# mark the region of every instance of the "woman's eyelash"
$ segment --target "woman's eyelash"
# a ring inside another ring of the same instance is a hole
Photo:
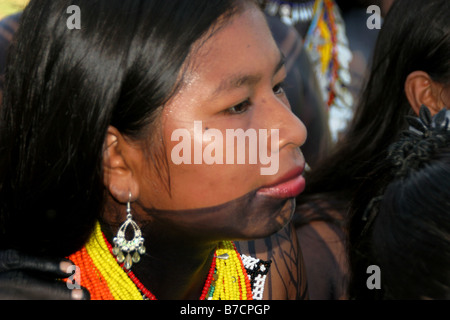
[[[225,113],[232,114],[240,114],[245,112],[250,107],[251,103],[250,99],[248,99],[232,107],[225,110]]]
[[[276,94],[280,94],[284,93],[285,82],[284,84],[284,82],[280,82],[280,83],[274,86],[273,89],[274,93]]]
[[[248,109],[251,105],[251,103],[250,99],[248,99],[232,107],[225,110],[224,112],[228,114],[239,114],[243,113],[248,110]],[[285,83],[284,82],[280,82],[280,83],[274,86],[272,90],[276,94],[283,94],[284,92],[284,87]]]

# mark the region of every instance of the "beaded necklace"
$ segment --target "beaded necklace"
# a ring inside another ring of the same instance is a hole
[[[156,300],[155,296],[139,281],[132,271],[123,269],[123,264],[117,262],[112,253],[113,248],[106,239],[100,228],[100,224],[97,222],[93,233],[85,246],[81,249],[68,257],[74,264],[80,268],[80,285],[89,290],[92,300]],[[217,248],[203,289],[200,298],[202,300],[253,300],[252,285],[241,257],[232,241],[221,241]]]

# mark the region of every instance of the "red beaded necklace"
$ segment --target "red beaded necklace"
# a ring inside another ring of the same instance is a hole
[[[156,296],[147,289],[139,280],[130,269],[127,273],[129,277],[144,296],[144,300],[157,300]],[[205,300],[206,296],[210,290],[216,265],[216,254],[214,254],[213,260],[206,280],[199,300]],[[108,248],[111,253],[113,249],[111,245],[103,234],[104,239]],[[123,268],[123,263],[119,265]]]
[[[68,257],[79,268],[82,275],[80,285],[88,289],[92,300],[131,299],[157,300],[154,294],[143,285],[132,271],[123,269],[123,263],[119,265],[112,252],[113,248],[101,231],[98,223],[96,229],[86,245],[80,250]],[[240,255],[233,242],[222,242],[216,250],[200,298],[201,300],[212,299],[237,299],[252,300],[253,295],[249,278]],[[221,263],[216,263],[219,258]]]

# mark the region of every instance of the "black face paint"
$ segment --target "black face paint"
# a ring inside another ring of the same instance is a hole
[[[162,210],[141,208],[148,214],[145,218],[141,216],[139,222],[144,236],[153,236],[157,234],[169,241],[171,237],[189,239],[197,241],[245,240],[266,237],[278,231],[290,221],[295,208],[295,198],[279,199],[260,194],[255,190],[241,197],[216,206],[185,210]]]
[[[219,205],[195,209],[179,210],[165,210],[146,208],[135,202],[132,206],[132,211],[138,210],[145,214],[133,215],[133,219],[137,222],[142,232],[146,245],[164,245],[181,241],[185,243],[212,243],[225,240],[237,241],[254,239],[267,237],[280,230],[290,221],[295,210],[295,198],[276,198],[261,194],[256,189],[238,198]],[[102,228],[110,243],[116,234],[121,222],[116,225],[106,225],[102,222]]]
[[[295,209],[295,198],[280,199],[261,194],[255,190],[238,198],[216,206],[185,210],[161,210],[141,207],[137,202],[133,204],[134,209],[140,212],[139,216],[133,217],[140,227],[145,240],[144,244],[147,249],[140,262],[133,265],[133,271],[146,287],[156,294],[159,294],[161,288],[156,285],[169,286],[177,285],[170,282],[175,281],[180,274],[186,275],[187,270],[198,270],[201,266],[209,268],[217,242],[225,240],[247,240],[267,237],[280,230],[290,221]],[[119,225],[103,225],[102,229],[110,242],[116,233]],[[178,265],[183,267],[178,271],[174,271]],[[176,275],[168,278],[168,272]]]

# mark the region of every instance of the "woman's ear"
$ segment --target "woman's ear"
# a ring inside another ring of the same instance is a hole
[[[104,144],[103,159],[104,183],[111,194],[118,202],[123,203],[136,200],[139,196],[139,182],[133,165],[137,156],[139,156],[139,151],[129,143],[115,127],[109,126]]]
[[[432,80],[430,76],[426,72],[422,71],[415,71],[409,74],[405,82],[405,93],[409,103],[412,108],[418,116],[420,108],[423,105],[427,106],[433,115],[439,112],[444,106],[441,97],[442,85]]]

